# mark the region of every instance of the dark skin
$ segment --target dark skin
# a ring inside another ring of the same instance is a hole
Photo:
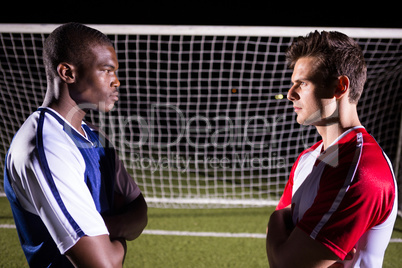
[[[118,88],[120,83],[116,75],[118,64],[116,53],[113,47],[105,45],[92,46],[79,67],[67,62],[61,62],[57,67],[57,75],[52,81],[48,81],[48,86],[46,96],[42,106],[52,108],[62,116],[82,135],[86,135],[81,127],[82,121],[88,110],[92,109],[102,112],[110,112],[118,98]],[[122,202],[119,213],[111,216],[103,217],[110,235],[88,236],[81,237],[76,244],[67,251],[66,255],[73,264],[77,267],[122,267],[126,251],[126,240],[134,240],[141,234],[147,223],[147,206],[142,194],[129,204]]]

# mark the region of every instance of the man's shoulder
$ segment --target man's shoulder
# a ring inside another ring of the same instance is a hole
[[[13,159],[14,164],[20,163],[22,167],[33,161],[36,156],[38,147],[38,127],[40,115],[39,110],[30,115],[22,125],[15,135],[10,145],[8,156],[9,161]],[[73,142],[64,131],[63,127],[56,119],[45,113],[45,118],[40,136],[44,148],[46,152],[51,152],[52,155],[57,155],[67,157],[66,150],[75,154],[77,149]]]
[[[358,165],[359,169],[367,169],[374,173],[378,173],[380,177],[388,175],[393,178],[392,170],[392,166],[386,154],[381,147],[374,137],[370,135],[364,128],[359,130],[349,137],[349,141],[350,145],[348,146],[349,150],[346,151],[350,152],[353,147],[361,148],[361,152]]]
[[[385,153],[377,142],[374,137],[369,134],[364,128],[360,128],[349,133],[345,139],[345,144],[341,147],[339,155],[340,166],[347,167],[349,172],[353,177],[352,184],[349,191],[357,191],[358,194],[367,196],[367,200],[373,198],[377,198],[383,196],[393,196],[395,191],[394,178],[393,171],[391,163]]]
[[[39,115],[37,112],[35,112],[29,116],[14,136],[9,149],[9,153],[18,154],[18,158],[24,157],[24,155],[28,155],[33,152],[36,146],[36,138],[37,126]]]

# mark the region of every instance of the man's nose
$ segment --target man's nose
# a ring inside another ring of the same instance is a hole
[[[119,87],[120,86],[120,82],[116,75],[115,75],[114,79],[111,81],[111,85],[109,86],[114,87]]]
[[[298,95],[297,88],[300,86],[296,85],[293,85],[289,90],[287,94],[287,99],[291,101],[299,100],[300,98],[299,93]]]

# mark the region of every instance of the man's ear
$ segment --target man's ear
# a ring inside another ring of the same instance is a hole
[[[68,84],[74,83],[75,81],[75,71],[74,66],[68,63],[64,62],[62,62],[57,66],[57,70],[58,74],[63,81]]]
[[[350,83],[350,81],[348,77],[344,75],[340,76],[339,75],[335,91],[335,95],[336,99],[339,99],[345,95],[348,91]]]

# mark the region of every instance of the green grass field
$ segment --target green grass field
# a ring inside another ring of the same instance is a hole
[[[174,268],[189,267],[193,268],[202,267],[214,268],[227,267],[268,267],[265,251],[265,239],[257,238],[236,238],[179,236],[142,234],[137,240],[128,243],[128,251],[124,267]],[[266,224],[274,208],[270,207],[257,208],[215,209],[163,209],[149,208],[149,223],[146,230],[186,231],[197,232],[254,233],[265,233]],[[26,261],[19,244],[16,230],[0,228],[0,267],[28,267]],[[383,267],[393,268],[402,265],[402,243],[391,243],[387,250]],[[0,197],[0,225],[13,224],[12,215],[6,197]],[[402,238],[402,221],[399,217],[394,229],[393,238]]]

